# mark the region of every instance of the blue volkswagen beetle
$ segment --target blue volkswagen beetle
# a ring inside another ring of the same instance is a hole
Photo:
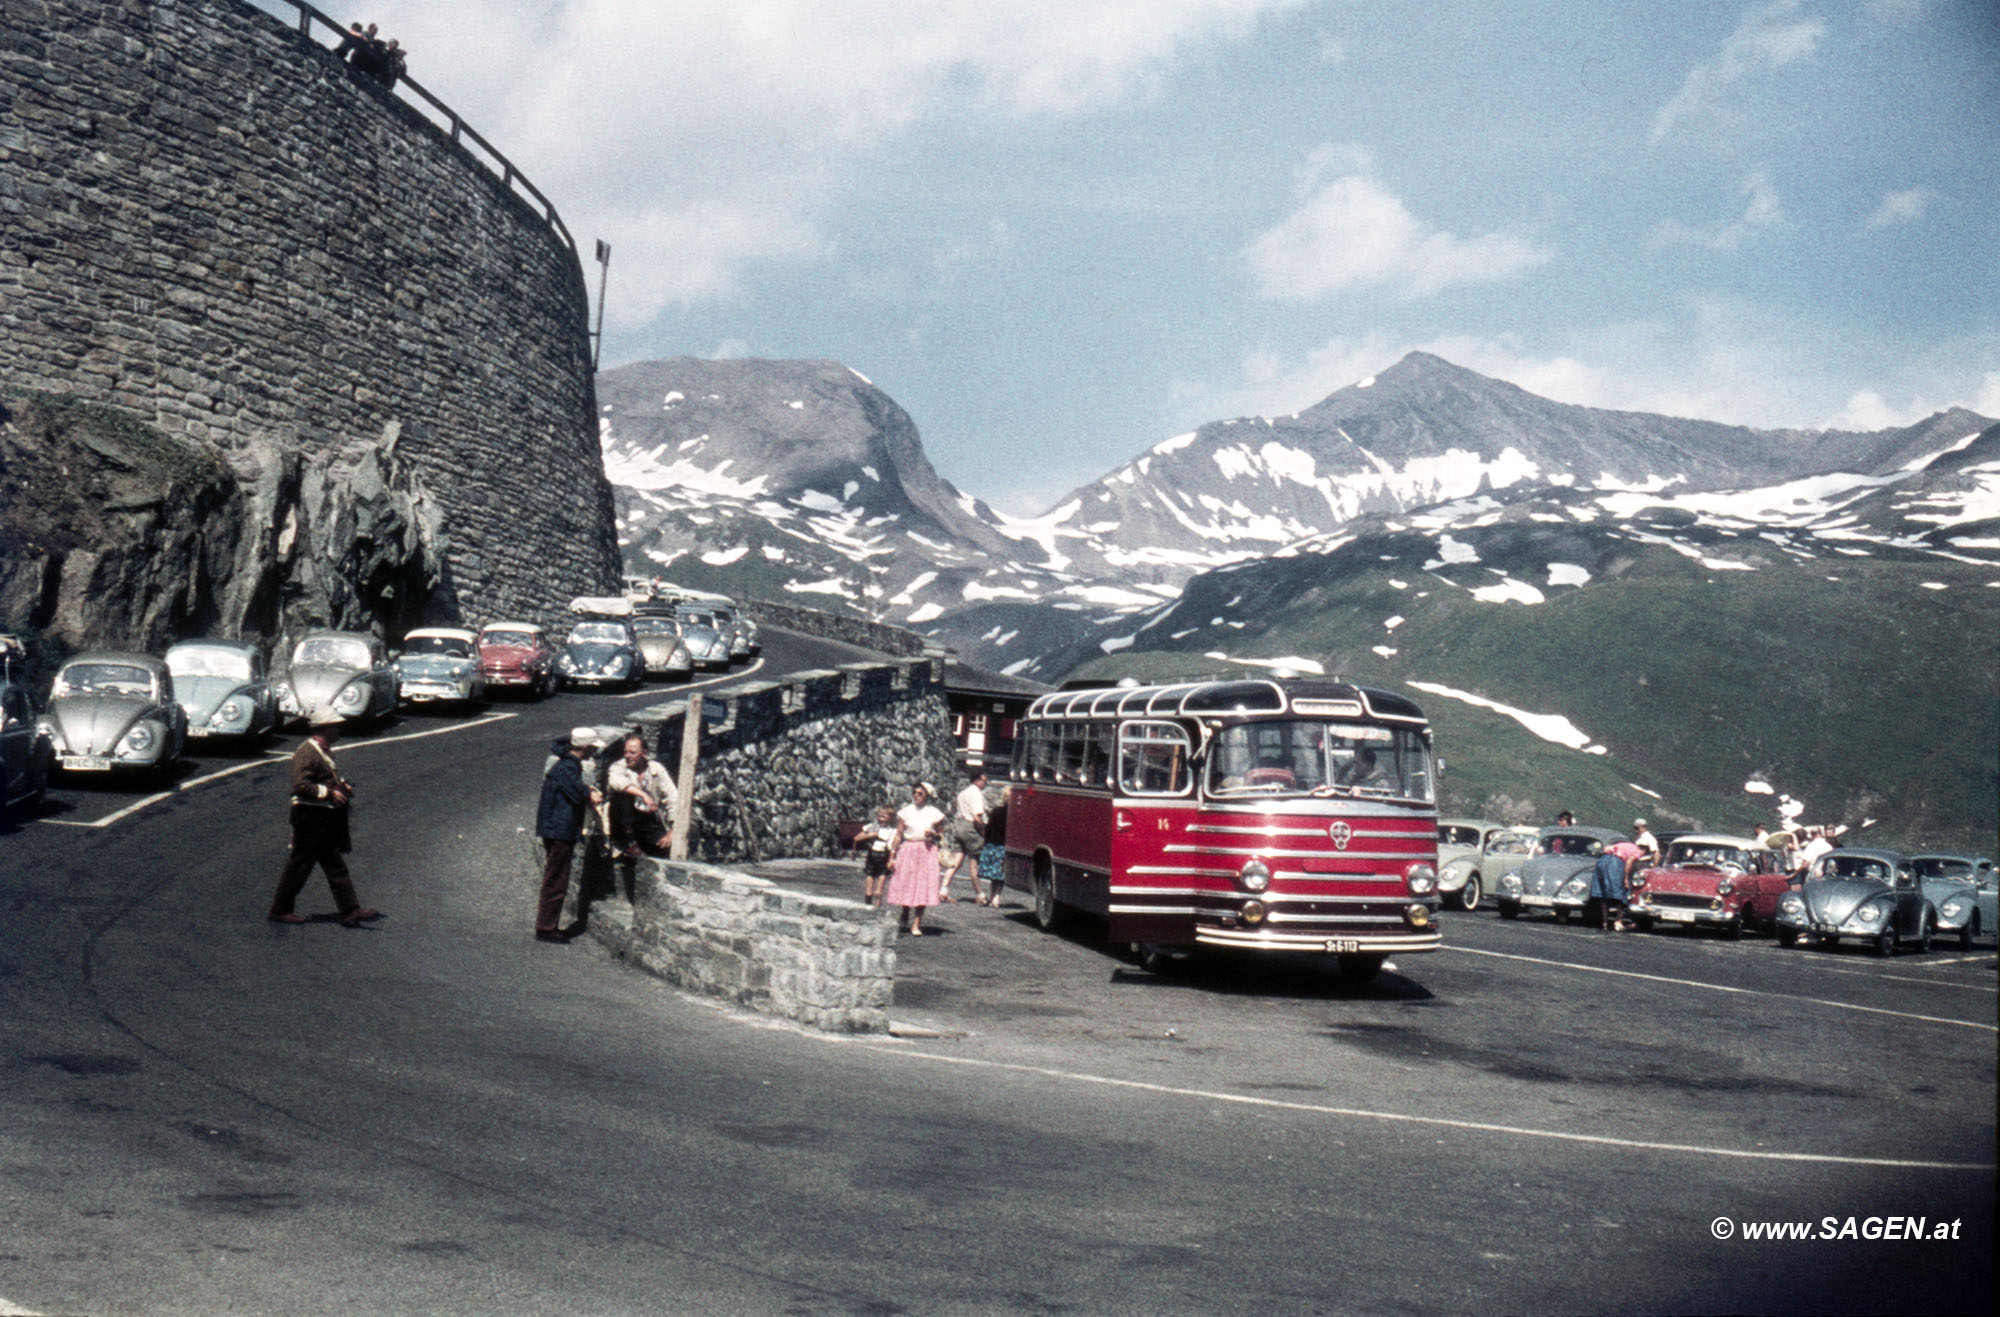
[[[228,738],[253,741],[268,737],[278,727],[277,697],[269,681],[262,649],[247,641],[206,639],[179,642],[168,649],[163,659],[173,675],[175,695],[187,715],[189,738]]]
[[[1902,854],[1883,850],[1841,848],[1826,853],[1814,861],[1800,889],[1780,898],[1776,922],[1778,941],[1790,947],[1805,939],[1829,948],[1844,940],[1869,944],[1878,956],[1890,957],[1906,942],[1920,952],[1929,950],[1938,915]]]

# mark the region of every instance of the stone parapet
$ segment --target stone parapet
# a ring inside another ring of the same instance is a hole
[[[744,609],[761,623],[821,638],[835,640],[898,656],[918,656],[931,649],[930,642],[916,632],[894,625],[873,621],[854,613],[814,609],[795,604],[765,599],[746,599]]]
[[[620,957],[685,990],[833,1033],[887,1033],[895,969],[896,919],[891,911],[850,900],[797,893],[760,878],[701,863],[643,859],[633,862],[623,892],[571,907],[590,935]]]

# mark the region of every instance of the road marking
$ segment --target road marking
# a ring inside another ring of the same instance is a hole
[[[674,693],[704,688],[749,675],[761,669],[765,662],[760,656],[739,672],[725,672],[696,681],[692,680],[683,684],[664,687],[655,686],[649,687],[643,683],[639,688],[614,697],[623,700],[629,700],[647,696],[670,695]]]
[[[1025,1064],[904,1049],[892,1044],[871,1043],[870,1047],[887,1054],[948,1064],[1034,1075],[1058,1080],[1271,1109],[1602,1146],[1746,1160],[1813,1163],[1888,1168],[1979,1172],[1990,1174],[1996,1169],[1993,1162],[1955,1162],[1857,1157],[1828,1154],[1769,1151],[1629,1139],[1398,1112],[1343,1107],[1167,1085]]]
[[[1999,1025],[1924,1015],[1864,1005],[1671,977],[1459,946],[1448,946],[1441,950],[1517,961],[1735,994],[1767,997],[1920,1021],[2000,1033]]]
[[[45,819],[40,822],[63,826],[105,828],[170,797],[234,774],[269,765],[290,758],[290,752],[267,751],[257,759],[247,760],[177,784],[172,788],[140,799],[100,819],[90,820]],[[341,747],[344,753],[375,745],[385,744],[456,732],[518,716],[510,711],[490,714],[479,719],[426,730],[365,741],[350,742]]]

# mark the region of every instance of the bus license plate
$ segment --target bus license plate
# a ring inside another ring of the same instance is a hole
[[[66,771],[107,772],[113,768],[113,762],[110,758],[79,756],[62,756],[61,766]]]
[[[1340,954],[1350,954],[1359,952],[1361,943],[1356,939],[1344,939],[1336,938],[1326,940],[1324,945],[1326,952]]]

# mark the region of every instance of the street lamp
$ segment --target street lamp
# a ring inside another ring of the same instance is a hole
[[[596,329],[593,335],[593,355],[592,370],[596,373],[601,355],[603,314],[604,310],[605,287],[608,281],[608,267],[611,250],[609,244],[599,238],[595,244],[595,258],[600,267],[600,289]]]

